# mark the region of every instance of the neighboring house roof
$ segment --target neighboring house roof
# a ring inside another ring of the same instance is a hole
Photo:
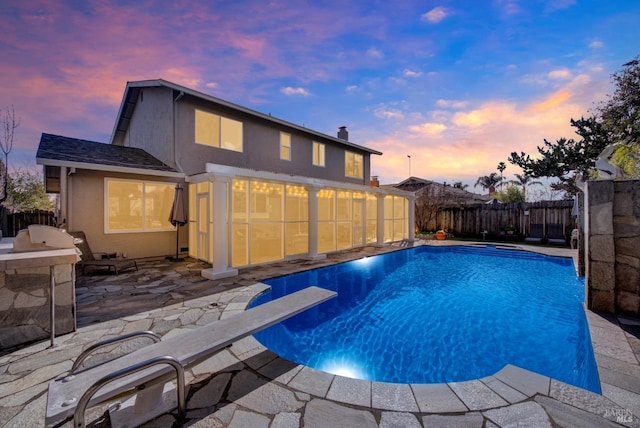
[[[283,126],[308,134],[331,140],[337,143],[376,155],[383,155],[381,152],[361,146],[340,138],[327,135],[314,130],[279,119],[274,117],[269,114],[264,114],[186,87],[161,79],[151,80],[127,82],[124,94],[111,137],[111,144],[121,145],[129,125],[140,92],[143,88],[160,87],[164,87],[210,102]]]
[[[168,166],[142,149],[126,147],[43,133],[40,142],[36,156],[36,163],[47,166],[59,166],[108,171],[116,171],[140,174],[181,177],[185,175]]]
[[[418,178],[413,176],[406,179],[399,183],[391,185],[390,186],[404,190],[411,191],[416,191],[430,184],[434,184],[435,182]]]
[[[429,187],[436,186],[439,195],[444,195],[444,194],[464,200],[467,203],[482,203],[491,199],[491,197],[487,195],[480,195],[449,185],[419,178],[417,177],[410,177],[399,183],[388,186],[407,191],[411,191],[417,194],[421,193],[421,190]]]

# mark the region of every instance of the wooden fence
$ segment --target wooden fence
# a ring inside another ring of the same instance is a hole
[[[545,225],[549,224],[558,223],[563,225],[565,236],[569,236],[577,221],[571,215],[573,201],[545,201],[530,203],[514,203],[504,204],[500,203],[482,204],[439,208],[437,216],[438,228],[446,230],[458,236],[481,236],[482,231],[487,231],[489,235],[499,235],[503,227],[507,225],[513,225],[516,229],[516,235],[522,237],[529,234],[530,224],[538,223]]]
[[[41,210],[33,210],[29,211],[14,213],[6,213],[6,221],[2,221],[3,227],[2,236],[15,237],[20,230],[25,229],[30,225],[35,224],[54,226],[57,226],[57,218],[54,212]]]

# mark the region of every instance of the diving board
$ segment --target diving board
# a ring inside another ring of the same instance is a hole
[[[150,385],[171,380],[180,371],[178,365],[186,369],[206,359],[235,342],[333,298],[338,293],[319,287],[311,286],[302,290],[228,317],[152,344],[105,363],[50,382],[49,387],[45,422],[47,425],[59,422],[73,415],[84,394],[98,382],[128,368],[135,368],[135,372],[112,380],[96,390],[88,402],[88,407],[103,403],[130,391],[133,393]],[[74,421],[74,427],[82,426],[84,416]],[[158,362],[164,358],[171,361]],[[147,368],[144,364],[153,364]]]

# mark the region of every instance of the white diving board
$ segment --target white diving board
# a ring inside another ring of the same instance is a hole
[[[50,382],[49,387],[45,424],[54,424],[74,415],[79,400],[97,382],[127,368],[143,364],[153,359],[167,356],[172,357],[185,369],[196,364],[237,341],[311,308],[336,296],[336,292],[313,286],[263,304],[230,317],[219,320],[147,346],[105,363]],[[165,363],[148,367],[114,380],[98,389],[88,403],[88,407],[103,403],[129,391],[133,393],[142,386],[170,380],[176,376],[176,370]],[[74,426],[78,426],[78,421],[74,421]]]

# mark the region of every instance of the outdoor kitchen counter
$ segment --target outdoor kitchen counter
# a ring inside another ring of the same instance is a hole
[[[65,334],[76,330],[75,307],[75,265],[80,259],[75,249],[61,249],[19,252],[12,252],[13,247],[0,242],[0,352],[19,345],[49,338],[51,334],[51,282],[52,274],[54,280],[55,324],[55,335]]]

